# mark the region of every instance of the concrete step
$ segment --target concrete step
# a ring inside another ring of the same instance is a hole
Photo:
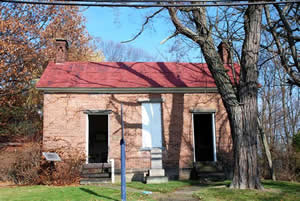
[[[149,172],[149,176],[165,176],[165,170],[161,168],[162,169],[150,169]]]
[[[166,176],[147,176],[146,179],[146,184],[154,184],[167,183],[168,181],[168,177]]]
[[[225,174],[222,172],[206,173],[205,173],[201,172],[203,173],[198,173],[197,175],[197,179],[201,179],[200,180],[202,179],[214,181],[221,181],[226,179]]]
[[[111,183],[111,179],[109,178],[81,178],[80,180],[80,184],[82,185],[95,184],[110,183]]]
[[[162,154],[162,149],[160,148],[152,148],[150,152],[152,156],[152,154]]]
[[[105,169],[95,168],[93,169],[83,169],[81,170],[81,174],[94,174],[109,173],[110,171],[110,169]]]
[[[102,168],[111,168],[111,164],[109,163],[88,163],[90,164],[85,164],[83,165],[83,169],[87,169]]]
[[[194,163],[194,167],[197,173],[198,172],[203,172],[210,173],[221,172],[223,171],[221,166],[216,162],[196,162]]]
[[[80,177],[83,178],[110,178],[110,174],[108,173],[94,173],[90,174],[92,173],[89,173],[85,174],[81,174]]]

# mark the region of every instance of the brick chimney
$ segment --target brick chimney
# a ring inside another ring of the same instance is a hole
[[[59,38],[57,38],[55,42],[56,51],[55,62],[56,63],[63,63],[67,61],[68,59],[68,44],[67,40]]]
[[[219,44],[218,48],[218,52],[221,57],[222,60],[224,64],[231,64],[232,62],[231,54],[230,49],[230,47],[227,42],[223,42],[223,41]]]

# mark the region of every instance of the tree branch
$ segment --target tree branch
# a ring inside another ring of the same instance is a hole
[[[168,8],[169,14],[174,25],[177,31],[182,34],[190,38],[196,42],[200,40],[202,39],[198,36],[198,34],[194,32],[182,24],[178,18],[176,12],[177,14],[178,9],[174,8]]]
[[[160,42],[160,44],[164,44],[166,42],[170,39],[178,35],[178,32],[176,31],[171,35],[169,36],[165,39]]]
[[[146,17],[146,20],[143,24],[140,31],[131,39],[126,41],[122,41],[121,43],[126,43],[131,42],[135,40],[137,38],[143,33],[145,26],[149,23],[150,19],[151,19],[157,15],[158,14],[166,8],[162,8],[152,14],[151,16]]]
[[[294,85],[300,86],[300,79],[294,71],[289,67],[287,59],[281,44],[277,33],[275,30],[275,26],[272,26],[272,25],[269,8],[270,7],[266,6],[264,7],[266,20],[269,27],[269,31],[270,31],[274,39],[275,43],[276,44],[279,56],[280,56],[281,64],[284,69],[291,78],[293,80],[289,80],[288,83]],[[299,64],[295,62],[295,66]],[[296,69],[299,69],[299,65],[298,68]]]
[[[274,6],[278,12],[281,20],[282,20],[284,27],[286,30],[288,41],[292,54],[292,55],[296,68],[300,71],[299,63],[298,62],[297,53],[294,40],[293,39],[293,33],[289,23],[284,15],[282,10],[281,9],[278,5],[274,5]]]

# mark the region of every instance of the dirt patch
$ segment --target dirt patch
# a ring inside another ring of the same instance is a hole
[[[0,182],[0,188],[3,187],[11,187],[18,186],[12,182]]]
[[[200,200],[192,195],[197,191],[199,191],[201,187],[199,186],[187,186],[189,187],[184,187],[177,190],[173,192],[164,194],[160,193],[155,193],[153,194],[153,198],[159,201],[198,201]]]

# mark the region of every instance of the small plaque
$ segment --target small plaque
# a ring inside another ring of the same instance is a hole
[[[61,159],[57,153],[51,152],[42,152],[43,156],[45,156],[46,160],[49,161],[61,161]]]

